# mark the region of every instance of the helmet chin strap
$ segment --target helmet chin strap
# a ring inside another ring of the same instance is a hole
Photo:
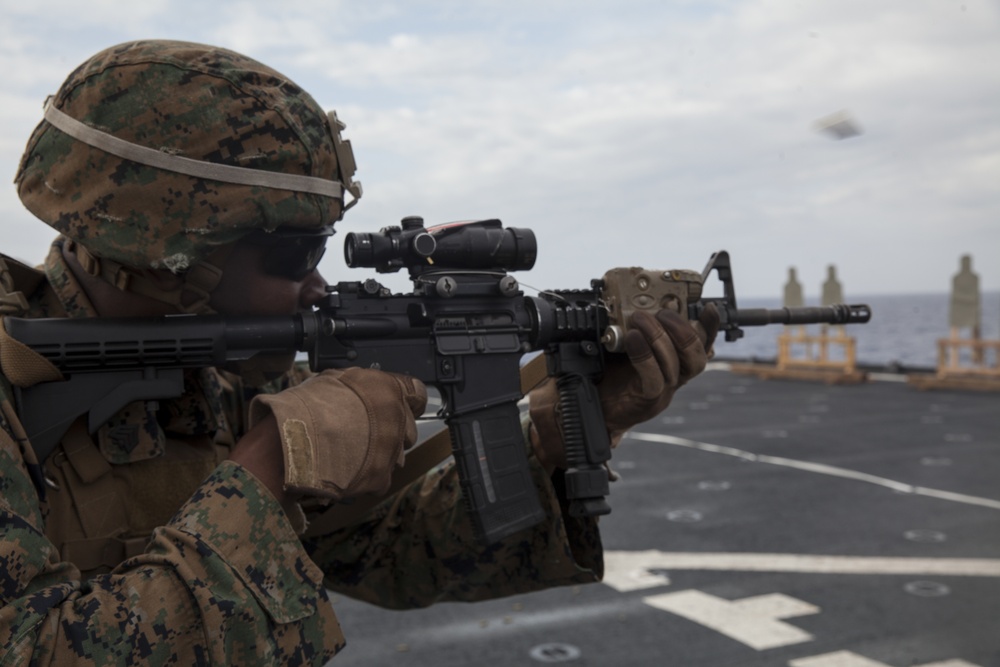
[[[209,304],[211,294],[218,285],[222,276],[222,269],[235,244],[221,246],[204,259],[199,261],[182,274],[183,280],[180,286],[169,290],[163,288],[134,269],[109,259],[96,257],[83,246],[68,238],[67,250],[75,254],[82,268],[90,275],[113,285],[120,290],[134,293],[169,305],[186,314],[216,314]]]

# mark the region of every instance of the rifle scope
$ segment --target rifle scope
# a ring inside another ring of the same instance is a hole
[[[525,228],[504,228],[498,219],[454,223],[425,228],[421,217],[412,216],[402,219],[401,226],[385,227],[377,233],[350,233],[346,235],[344,250],[346,264],[352,268],[363,267],[374,268],[381,273],[395,272],[405,267],[415,274],[446,269],[500,270],[504,271],[527,270],[533,267],[537,254],[537,244],[533,231]]]

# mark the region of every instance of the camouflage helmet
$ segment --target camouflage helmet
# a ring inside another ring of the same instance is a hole
[[[355,167],[349,143],[340,140],[341,123],[321,109],[314,99],[282,74],[246,56],[221,48],[179,41],[151,40],[125,43],[100,52],[75,69],[47,104],[46,115],[30,138],[15,180],[21,200],[33,214],[100,258],[137,268],[166,268],[180,273],[252,231],[285,228],[305,230],[327,229],[343,215],[345,189],[353,195],[352,205],[361,195],[360,185],[352,180]]]

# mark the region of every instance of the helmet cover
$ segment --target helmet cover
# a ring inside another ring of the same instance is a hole
[[[225,49],[180,41],[148,40],[125,43],[98,53],[72,72],[49,103],[70,117],[112,137],[171,155],[248,169],[318,178],[349,184],[354,171],[353,159],[338,170],[339,130],[312,97],[280,73],[248,57]],[[166,268],[179,273],[205,258],[216,248],[233,243],[252,231],[282,228],[313,230],[329,227],[342,216],[342,198],[258,185],[220,182],[125,159],[78,140],[43,119],[30,138],[16,178],[20,199],[33,214],[96,255],[135,268]]]

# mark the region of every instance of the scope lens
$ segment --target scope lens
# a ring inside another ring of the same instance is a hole
[[[511,250],[506,265],[510,270],[528,270],[532,268],[537,258],[537,241],[532,230],[524,228],[508,228],[504,230],[508,246]]]
[[[373,260],[373,246],[370,233],[347,233],[345,240],[344,250],[346,263],[350,268],[367,267],[371,267]]]

